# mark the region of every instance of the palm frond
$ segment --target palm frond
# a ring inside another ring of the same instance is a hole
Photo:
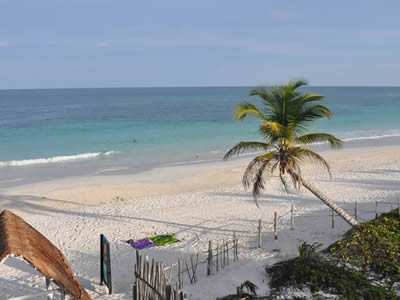
[[[297,80],[293,80],[289,82],[287,86],[290,88],[290,89],[295,90],[298,88],[302,86],[308,85],[308,81],[307,81],[303,79],[299,79]]]
[[[286,192],[289,192],[290,191],[286,178],[284,177],[284,173],[283,175],[281,171],[279,174],[279,177],[281,181],[282,185],[284,188]]]
[[[311,134],[306,134],[298,137],[295,139],[296,143],[305,145],[310,144],[322,142],[328,142],[334,148],[339,148],[343,145],[343,141],[336,137],[330,134],[324,133],[309,133]]]
[[[302,184],[301,177],[301,169],[296,163],[296,165],[288,167],[288,169],[287,170],[292,180],[293,186],[294,186],[296,190],[300,190]]]
[[[278,101],[271,92],[270,90],[264,87],[259,87],[251,90],[249,94],[251,96],[259,96],[263,101],[267,110],[276,110],[279,102]]]
[[[269,161],[266,161],[260,166],[256,174],[255,179],[253,185],[253,198],[257,206],[259,209],[258,198],[264,188],[264,172],[269,164]]]
[[[247,280],[241,284],[240,289],[243,290],[245,288],[249,293],[250,294],[254,296],[257,296],[256,290],[258,289],[258,286],[252,282]]]
[[[293,158],[298,160],[302,160],[307,159],[313,162],[316,162],[322,165],[327,171],[330,177],[332,177],[330,165],[328,163],[322,156],[308,148],[304,147],[293,147],[288,151],[291,151],[289,155]]]
[[[264,114],[254,105],[250,103],[246,102],[245,102],[238,105],[237,106],[235,110],[235,119],[242,121],[243,119],[249,115],[253,115],[255,117],[263,119],[265,118]]]
[[[223,159],[226,160],[230,158],[231,156],[238,155],[245,152],[253,150],[254,151],[266,150],[271,147],[271,145],[267,143],[261,142],[251,141],[253,142],[241,142],[237,144],[228,151],[225,155]]]
[[[324,118],[331,119],[332,115],[331,111],[326,107],[322,105],[314,105],[310,106],[306,106],[304,110],[300,112],[296,117],[295,115],[295,120],[302,122],[304,121],[308,122],[313,121],[317,119]]]
[[[266,121],[262,121],[259,129],[262,134],[266,137],[269,138],[274,141],[275,140],[281,138],[291,139],[292,138],[292,134],[291,130],[287,127],[283,125],[278,122]]]
[[[266,153],[256,157],[249,163],[244,173],[242,180],[243,186],[244,184],[245,189],[249,188],[250,184],[254,179],[255,174],[258,167],[259,167],[263,164],[267,164],[266,168],[274,159],[275,161],[277,157],[277,153],[275,151],[271,151],[271,152]]]
[[[307,94],[301,95],[296,99],[296,102],[298,102],[298,104],[303,105],[308,103],[322,100],[325,97],[323,96],[318,94],[308,93]]]

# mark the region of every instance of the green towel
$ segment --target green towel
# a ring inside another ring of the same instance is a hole
[[[180,241],[173,236],[175,235],[158,235],[160,236],[148,237],[149,241],[150,240],[155,244],[158,246],[169,245]]]

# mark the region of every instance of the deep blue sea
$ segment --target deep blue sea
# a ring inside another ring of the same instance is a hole
[[[192,88],[114,88],[80,89],[4,90],[0,90],[0,183],[14,180],[23,176],[34,176],[39,173],[50,178],[55,174],[104,174],[116,171],[131,172],[155,166],[213,160],[220,160],[227,149],[240,140],[259,140],[257,121],[252,118],[239,123],[232,118],[235,105],[245,100],[258,102],[257,98],[247,96],[252,87],[194,87]],[[324,120],[316,123],[313,129],[332,133],[349,141],[373,140],[377,144],[386,137],[400,137],[400,88],[394,87],[308,87],[303,90],[325,95],[324,103],[335,113],[333,119],[329,121]]]

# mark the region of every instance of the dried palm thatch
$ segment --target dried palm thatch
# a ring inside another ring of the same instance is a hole
[[[64,291],[75,299],[90,300],[89,296],[77,279],[62,252],[40,233],[18,216],[5,209],[0,215],[0,262],[10,255],[16,256],[20,256],[46,277],[51,279]]]

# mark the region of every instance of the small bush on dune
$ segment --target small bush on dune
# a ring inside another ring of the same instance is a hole
[[[285,288],[293,288],[302,289],[306,287],[314,294],[321,291],[342,296],[346,299],[397,299],[396,295],[392,292],[382,287],[373,285],[361,273],[343,266],[338,266],[333,262],[329,261],[316,252],[320,245],[316,244],[310,245],[304,243],[298,247],[300,255],[293,259],[280,262],[270,267],[266,267],[266,271],[270,276],[270,285],[273,291],[273,295],[278,295]]]
[[[400,280],[400,217],[397,208],[389,213],[383,214],[375,219],[355,227],[346,233],[344,239],[337,242],[328,248],[330,255],[343,261],[348,262],[365,270],[371,270],[383,277],[389,277],[395,282]]]

